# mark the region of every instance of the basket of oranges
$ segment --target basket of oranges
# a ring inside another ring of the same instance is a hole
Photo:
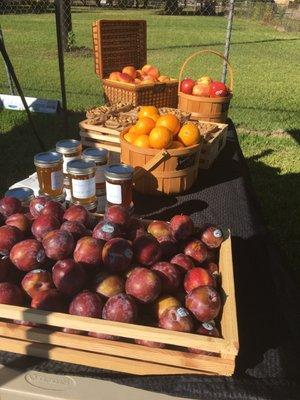
[[[189,189],[197,179],[200,151],[202,141],[199,129],[193,122],[187,122],[182,124],[177,116],[172,114],[159,115],[157,108],[153,106],[142,106],[138,114],[138,118],[136,124],[127,128],[120,134],[121,154],[121,161],[134,167],[135,171],[134,178],[135,190],[143,194],[160,195],[161,193],[168,194],[179,194]]]

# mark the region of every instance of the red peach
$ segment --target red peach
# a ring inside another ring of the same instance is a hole
[[[121,72],[117,71],[115,72],[110,73],[109,78],[107,79],[115,81],[119,81],[120,76]]]
[[[221,300],[219,295],[217,291],[213,287],[207,286],[202,286],[192,290],[192,291],[187,294],[186,299],[186,306],[188,310],[192,312],[197,319],[202,322],[207,322],[214,319],[219,313],[221,306]]]
[[[194,224],[192,220],[189,216],[181,214],[182,215],[176,215],[171,219],[170,224],[171,230],[176,240],[182,241],[187,239],[194,234]]]
[[[90,218],[90,214],[83,206],[79,205],[72,205],[65,211],[63,215],[63,219],[66,221],[76,221],[86,226],[88,225]]]
[[[110,275],[105,272],[103,273],[99,273],[95,278],[95,285],[94,289],[97,293],[105,298],[108,298],[125,291],[125,283],[124,279],[117,275]]]
[[[18,286],[14,284],[7,282],[2,282],[4,283],[0,283],[0,303],[2,304],[6,304],[19,306],[23,305],[24,301],[24,297],[22,292]]]
[[[35,309],[38,309],[47,311],[60,312],[64,312],[65,308],[64,299],[61,293],[55,289],[48,289],[50,290],[40,291],[35,294],[31,301],[31,307]]]
[[[200,237],[201,241],[209,248],[219,248],[224,239],[223,233],[221,229],[215,226],[208,226],[202,230]]]
[[[46,257],[45,252],[41,243],[34,239],[28,239],[18,243],[14,245],[10,252],[10,258],[13,263],[19,270],[24,271],[30,271],[35,269],[42,265]]]
[[[135,302],[132,297],[124,293],[121,293],[109,298],[103,308],[102,317],[103,319],[108,320],[121,322],[128,323],[132,323],[136,322],[137,318],[137,307]]]
[[[123,207],[119,205],[113,205],[109,207],[108,207],[105,213],[104,219],[109,222],[122,226],[122,227],[127,225],[129,221],[130,217],[128,210]]]
[[[184,288],[187,293],[191,292],[194,289],[201,286],[215,286],[215,281],[212,275],[208,271],[203,268],[198,267],[190,270],[186,273],[184,280]]]
[[[137,262],[145,266],[149,266],[160,260],[161,256],[161,249],[158,241],[153,236],[149,235],[145,235],[139,237],[134,240],[133,245],[134,256]]]
[[[114,238],[105,243],[102,253],[103,262],[106,268],[112,273],[117,272],[125,271],[130,265],[132,261],[133,254],[132,247],[129,241],[122,238]]]
[[[180,253],[176,255],[169,261],[173,264],[176,265],[176,266],[180,272],[185,274],[188,271],[194,267],[195,267],[195,265],[192,259],[188,256],[182,253]]]
[[[103,307],[103,303],[99,295],[91,292],[86,289],[75,296],[70,304],[69,309],[69,314],[83,316],[94,318],[101,318],[101,315]]]
[[[147,64],[142,67],[142,72],[155,78],[158,78],[160,75],[160,73],[158,69],[154,66]]]
[[[2,214],[3,215],[5,219],[12,215],[13,214],[22,212],[22,205],[20,200],[16,198],[12,197],[5,197],[0,200],[0,214]]]
[[[135,67],[133,66],[127,66],[123,68],[122,73],[125,74],[129,75],[130,76],[134,79],[137,77],[137,73]]]
[[[6,219],[5,224],[11,226],[13,226],[17,228],[25,234],[23,235],[25,235],[30,232],[31,225],[31,221],[29,220],[27,216],[21,213],[15,213],[17,214],[13,214]]]
[[[159,327],[165,329],[184,332],[191,332],[193,329],[193,322],[192,318],[187,310],[184,307],[180,306],[178,307],[171,307],[165,310],[159,319]]]
[[[72,259],[64,259],[56,262],[52,269],[52,276],[54,284],[58,290],[62,293],[67,296],[73,296],[83,289],[85,287],[87,280],[87,276],[85,270],[81,265],[77,263]]]
[[[42,241],[42,240],[46,234],[60,227],[60,223],[58,219],[52,216],[48,215],[39,215],[35,220],[32,225],[31,230],[33,235],[38,241]]]
[[[160,296],[154,303],[154,313],[157,318],[160,318],[164,311],[169,308],[172,307],[180,306],[181,304],[181,302],[176,298],[169,295],[162,295],[164,296]]]
[[[21,285],[23,289],[30,297],[34,297],[38,292],[48,290],[54,288],[54,287],[51,275],[48,271],[40,269],[36,269],[27,273],[24,277],[21,282]]]
[[[118,77],[119,82],[129,83],[133,83],[134,81],[134,79],[129,75],[125,73],[120,73]]]
[[[161,291],[161,281],[158,275],[153,271],[143,267],[135,268],[130,274],[126,281],[125,288],[127,294],[132,296],[142,303],[149,303],[155,300],[159,295]]]
[[[8,256],[10,251],[15,244],[22,240],[24,235],[23,234],[18,228],[7,225],[0,227],[0,256]]]
[[[190,257],[199,264],[203,263],[206,259],[207,255],[207,249],[203,242],[198,239],[192,239],[185,245],[184,249],[184,253]]]
[[[150,223],[147,229],[148,233],[150,234],[156,238],[168,236],[170,236],[171,233],[170,224],[166,222],[162,221],[157,221],[155,220]]]
[[[62,231],[58,229],[47,233],[44,237],[42,243],[46,253],[47,257],[51,259],[56,261],[65,259],[69,257],[73,253],[75,245],[73,237],[70,233],[66,231]]]
[[[177,291],[181,282],[181,276],[179,272],[175,266],[168,262],[159,262],[155,264],[154,264],[151,269],[155,271],[157,273],[161,280],[162,286],[162,293],[167,294],[172,293]]]
[[[87,235],[88,231],[86,227],[81,223],[77,221],[66,221],[61,225],[60,230],[66,231],[72,234],[74,241],[76,242],[82,237]]]
[[[95,239],[89,236],[86,236],[80,239],[79,239],[76,245],[73,255],[74,260],[78,263],[82,264],[86,270],[92,270],[101,265],[102,261],[102,251],[105,243],[100,240]]]
[[[96,239],[100,239],[105,241],[109,241],[111,239],[118,237],[120,237],[121,233],[119,226],[114,223],[109,222],[105,221],[100,221],[95,227],[93,231],[93,237]]]
[[[52,216],[56,218],[61,222],[62,222],[65,211],[65,209],[61,203],[60,203],[56,201],[51,200],[47,201],[44,207],[41,211],[40,214],[43,215],[47,215]]]
[[[31,215],[35,218],[36,218],[40,215],[48,200],[48,198],[44,196],[39,196],[30,201],[29,208]]]

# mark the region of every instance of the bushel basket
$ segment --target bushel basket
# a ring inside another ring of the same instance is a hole
[[[233,73],[231,65],[223,55],[213,50],[202,50],[194,53],[186,59],[182,66],[179,74],[178,97],[178,108],[182,111],[191,113],[191,119],[204,121],[225,123],[227,119],[230,101],[232,97],[233,85]],[[184,71],[190,60],[201,54],[213,54],[225,61],[227,64],[230,77],[229,88],[230,94],[226,97],[203,97],[194,95],[186,94],[180,91],[180,84],[182,80]]]

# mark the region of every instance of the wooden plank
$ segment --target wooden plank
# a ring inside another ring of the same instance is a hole
[[[104,135],[99,133],[85,132],[81,131],[80,133],[81,137],[89,138],[101,141],[116,143],[120,145],[120,141],[119,137],[112,136],[108,135]]]
[[[86,131],[90,131],[96,133],[106,133],[110,135],[119,136],[120,132],[125,128],[119,128],[119,130],[106,127],[102,125],[93,125],[88,123],[88,120],[84,120],[84,121],[79,122],[79,125],[82,130]]]
[[[89,147],[102,148],[104,148],[112,152],[121,153],[121,148],[114,145],[110,145],[105,143],[99,143],[87,140],[83,138],[81,140],[82,145]]]
[[[219,374],[225,374],[233,368],[234,362],[230,359],[225,359],[215,356],[204,356],[193,353],[174,350],[151,348],[139,345],[117,341],[113,341],[78,335],[74,335],[61,332],[55,332],[41,328],[35,328],[2,322],[0,325],[0,335],[3,336],[21,340],[29,340],[34,342],[50,344],[79,350],[90,351],[92,348],[94,353],[101,353],[152,362],[186,368],[196,369],[200,371],[215,372]]]
[[[197,348],[205,351],[218,352],[222,351],[229,354],[236,354],[236,350],[232,348],[231,343],[227,343],[223,338],[216,338],[189,333],[179,332],[144,326],[117,322],[99,319],[78,316],[61,313],[51,312],[23,307],[0,304],[0,318],[30,321],[39,324],[46,324],[50,326],[64,327],[107,334],[129,338],[155,341],[161,343],[187,347]]]
[[[194,370],[152,363],[118,357],[77,350],[56,346],[31,342],[27,341],[5,338],[2,337],[0,341],[0,350],[12,352],[25,355],[82,365],[132,374],[139,375],[192,374],[207,374],[211,375],[213,373],[207,373]]]

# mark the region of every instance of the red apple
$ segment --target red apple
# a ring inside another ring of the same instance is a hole
[[[23,234],[18,228],[11,226],[7,225],[3,225],[5,226],[0,227],[0,257],[3,256],[8,256],[10,251],[15,244],[22,240],[24,235]]]
[[[125,291],[125,282],[123,278],[117,275],[109,275],[108,273],[104,272],[100,272],[94,279],[95,283],[94,290],[99,294],[105,298],[108,298]]]
[[[192,290],[192,291],[187,294],[186,299],[186,308],[193,313],[198,320],[202,322],[207,322],[212,320],[218,316],[221,306],[221,300],[219,295],[217,291],[213,287],[209,286],[202,286]]]
[[[46,204],[49,199],[47,197],[43,196],[39,196],[30,201],[29,208],[31,215],[35,218],[37,218],[41,213]]]
[[[184,274],[195,266],[195,264],[192,259],[188,256],[182,253],[179,253],[173,257],[170,261],[172,264],[176,265],[176,266],[180,272]]]
[[[87,229],[81,222],[75,221],[66,221],[61,225],[60,230],[66,231],[72,234],[74,241],[76,242],[81,238],[87,235],[88,234],[88,230]]]
[[[156,300],[153,305],[153,309],[155,316],[155,317],[160,318],[164,311],[171,307],[176,307],[181,305],[181,302],[176,298],[172,296],[168,295],[163,295],[156,299]]]
[[[157,273],[161,280],[162,286],[162,293],[166,294],[173,293],[177,291],[180,285],[181,281],[181,275],[177,268],[172,264],[168,262],[159,262],[155,264],[154,264],[151,269]]]
[[[31,226],[31,222],[27,216],[21,213],[15,213],[17,214],[13,214],[6,219],[5,224],[11,226],[13,226],[17,228],[21,231],[22,231],[24,235],[27,235],[30,231]]]
[[[157,221],[155,220],[150,223],[147,229],[148,233],[150,234],[156,238],[168,236],[172,233],[171,232],[170,224],[166,222],[162,221]]]
[[[5,219],[12,215],[13,214],[22,212],[22,205],[20,200],[16,198],[12,197],[5,197],[1,199],[0,200],[0,214],[2,214]]]
[[[80,291],[85,287],[87,281],[87,277],[85,269],[81,265],[77,263],[72,259],[64,259],[56,262],[52,269],[52,276],[54,284],[58,290],[62,293],[67,296],[73,296]]]
[[[227,97],[228,93],[228,89],[224,83],[217,81],[215,81],[210,84],[210,97]]]
[[[161,280],[157,273],[143,267],[136,267],[130,274],[126,281],[125,287],[126,293],[132,296],[140,302],[143,303],[149,303],[155,300],[159,295],[161,291]]]
[[[4,283],[0,283],[0,303],[3,304],[7,304],[11,305],[22,306],[24,302],[24,297],[22,292],[18,286],[14,284],[7,282],[2,282]]]
[[[137,307],[135,302],[133,298],[124,293],[121,293],[109,298],[103,308],[102,317],[103,319],[108,320],[121,322],[128,323],[132,323],[136,322],[137,318]]]
[[[129,241],[125,239],[121,238],[114,238],[105,243],[103,248],[102,255],[104,266],[112,273],[124,271],[128,269],[132,261],[133,254],[132,247]]]
[[[176,215],[171,219],[170,223],[171,231],[176,240],[183,241],[189,238],[194,232],[194,224],[190,217],[186,215],[180,214],[182,215]]]
[[[187,310],[183,307],[179,306],[171,307],[165,310],[159,319],[159,327],[165,329],[184,332],[191,332],[193,329],[193,322],[192,318]]]
[[[116,224],[123,227],[127,225],[129,221],[130,217],[128,210],[123,207],[119,205],[113,205],[109,207],[108,207],[105,213],[104,219],[109,222]]]
[[[73,253],[75,245],[73,237],[69,232],[60,230],[58,229],[47,233],[44,237],[42,243],[46,253],[47,257],[51,259],[56,261],[65,259],[69,257]]]
[[[219,248],[224,239],[223,233],[221,229],[215,226],[207,226],[207,227],[203,229],[200,235],[200,238],[203,243],[209,248],[213,249],[215,248]]]
[[[90,219],[90,215],[89,213],[83,206],[79,205],[71,205],[64,213],[62,218],[66,221],[75,221],[80,223],[86,226],[87,228]]]
[[[197,264],[201,264],[202,263],[206,260],[207,254],[207,249],[203,242],[201,240],[197,239],[193,239],[188,242],[187,243],[184,248],[184,253],[193,259]]]
[[[70,304],[69,309],[69,313],[73,315],[84,316],[94,318],[101,318],[101,315],[103,307],[103,303],[99,295],[91,292],[86,289],[75,296]]]
[[[104,221],[100,221],[95,227],[93,231],[93,237],[96,239],[100,239],[105,241],[109,241],[111,239],[121,236],[121,232],[120,228],[117,224],[110,222]]]
[[[38,241],[42,241],[43,237],[49,232],[59,228],[60,227],[60,223],[58,219],[52,216],[48,215],[39,215],[34,221],[32,225],[31,230],[33,235]]]
[[[153,236],[149,235],[145,235],[139,237],[134,240],[133,245],[134,256],[137,263],[145,266],[149,266],[160,260],[161,256],[161,249],[159,243]]]
[[[192,91],[195,84],[195,81],[189,78],[186,78],[181,82],[180,87],[180,91],[183,93],[188,94],[192,94]]]
[[[197,83],[193,88],[192,94],[196,96],[207,97],[211,96],[210,95],[210,85],[203,83]]]
[[[45,270],[40,269],[36,269],[27,273],[22,280],[21,285],[23,289],[30,297],[34,297],[38,292],[43,291],[45,291],[54,288],[54,285],[52,279],[51,273]]]
[[[62,204],[56,201],[50,200],[48,201],[47,201],[43,209],[41,210],[40,215],[44,215],[51,216],[57,218],[61,223],[62,221],[65,210]]]
[[[37,268],[43,264],[46,258],[45,252],[43,247],[41,243],[34,239],[28,239],[15,244],[12,248],[10,252],[10,258],[13,263],[19,270],[24,271],[29,271],[33,270]]]
[[[61,293],[55,289],[48,289],[50,290],[40,291],[35,294],[31,301],[31,307],[35,309],[39,309],[47,311],[61,312],[65,311],[65,306],[64,299]]]
[[[101,265],[102,261],[102,252],[104,244],[101,240],[98,240],[88,236],[86,236],[80,239],[79,239],[76,245],[73,255],[74,260],[78,263],[81,263],[86,270],[89,271],[93,270]]]
[[[208,271],[203,268],[197,267],[199,268],[194,268],[188,271],[185,276],[184,281],[184,288],[187,293],[191,292],[194,289],[201,286],[215,286],[215,281],[213,277]]]

